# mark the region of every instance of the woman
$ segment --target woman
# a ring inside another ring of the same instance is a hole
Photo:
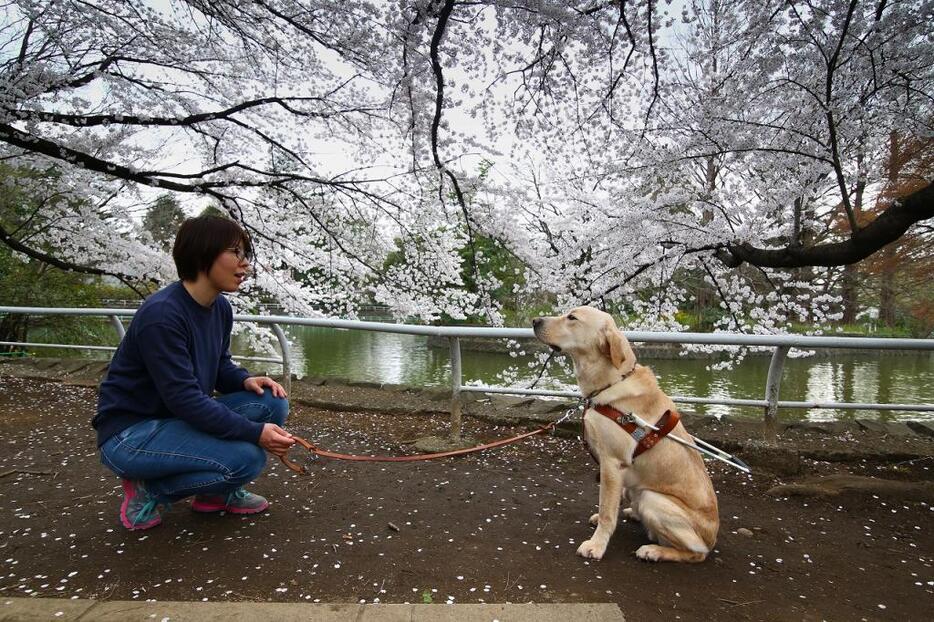
[[[202,216],[185,220],[177,235],[172,252],[180,280],[150,296],[139,308],[113,358],[99,392],[98,411],[93,421],[103,464],[123,479],[124,498],[120,510],[121,523],[130,530],[148,529],[161,523],[164,510],[171,503],[193,495],[192,510],[203,512],[259,513],[268,507],[267,500],[242,488],[260,474],[266,463],[265,450],[282,456],[295,441],[281,427],[289,411],[284,388],[268,376],[251,377],[248,372],[232,363],[229,351],[232,309],[222,292],[236,292],[246,277],[253,250],[248,235],[235,221],[213,216]],[[223,395],[212,398],[215,390]]]

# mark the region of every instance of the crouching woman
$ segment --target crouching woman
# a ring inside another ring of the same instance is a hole
[[[244,486],[259,476],[266,463],[266,451],[282,456],[294,442],[282,426],[289,410],[284,387],[266,376],[254,377],[231,361],[229,349],[233,310],[222,293],[237,292],[247,275],[252,255],[251,239],[236,222],[219,217],[203,216],[184,221],[172,249],[180,280],[150,296],[136,312],[100,386],[97,412],[92,424],[96,430],[102,463],[122,478],[123,496],[119,519],[128,530],[148,529],[160,524],[168,504],[193,496],[192,511],[249,514],[265,511],[269,504],[263,497],[246,491]]]

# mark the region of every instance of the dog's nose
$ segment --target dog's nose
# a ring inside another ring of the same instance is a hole
[[[543,319],[541,318],[535,318],[532,320],[533,328],[537,328],[543,321]]]

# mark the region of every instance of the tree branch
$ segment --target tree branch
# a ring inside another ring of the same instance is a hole
[[[470,268],[477,286],[482,287],[479,277],[472,226],[466,202],[456,176],[441,162],[438,145],[438,133],[444,100],[444,85],[443,72],[439,56],[439,49],[454,7],[454,0],[446,0],[439,12],[437,24],[430,43],[430,58],[436,84],[436,94],[434,115],[432,120],[430,137],[431,147],[435,165],[441,173],[451,181],[457,201],[464,216],[470,254]]]
[[[124,274],[87,266],[83,266],[62,260],[27,246],[15,238],[0,225],[0,242],[6,245],[12,249],[53,267],[66,271],[102,276],[112,276],[118,279],[143,298],[146,294],[133,285],[134,277]],[[156,283],[150,279],[149,283]]]
[[[97,157],[24,132],[12,126],[0,122],[0,142],[5,142],[28,151],[40,154],[100,173],[110,177],[179,192],[206,194],[222,198],[215,189],[229,187],[275,187],[287,182],[307,182],[327,187],[356,188],[356,184],[369,182],[374,180],[354,180],[338,181],[296,174],[262,170],[235,162],[222,165],[193,174],[183,174],[160,171],[148,171],[138,170]],[[187,184],[165,179],[165,177],[202,179],[207,175],[234,168],[269,178],[264,180],[232,179],[216,181],[203,180],[197,183]]]
[[[106,125],[171,126],[189,126],[208,121],[223,120],[238,112],[270,104],[277,104],[289,112],[299,116],[325,118],[353,112],[372,112],[374,109],[358,108],[332,111],[326,113],[297,110],[290,104],[294,102],[323,101],[318,97],[267,97],[241,102],[227,109],[190,115],[186,117],[156,117],[116,114],[80,115],[28,110],[10,111],[22,120],[35,120],[69,125],[79,127],[86,127]]]
[[[900,200],[897,200],[872,222],[858,230],[849,238],[840,242],[807,247],[793,245],[777,249],[767,249],[757,248],[745,243],[734,245],[726,245],[715,254],[727,266],[736,267],[744,263],[766,268],[795,268],[811,266],[839,266],[850,265],[868,257],[899,238],[914,224],[934,217],[934,183],[925,187]]]

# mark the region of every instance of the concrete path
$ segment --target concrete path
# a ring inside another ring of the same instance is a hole
[[[392,604],[323,604],[232,602],[157,602],[72,600],[45,598],[0,598],[0,622],[60,620],[90,622],[156,621],[229,622],[233,620],[273,620],[277,622],[307,621],[324,622],[463,622],[531,622],[624,622],[624,617],[615,603],[556,604],[468,604],[446,605],[442,604],[420,605]]]

